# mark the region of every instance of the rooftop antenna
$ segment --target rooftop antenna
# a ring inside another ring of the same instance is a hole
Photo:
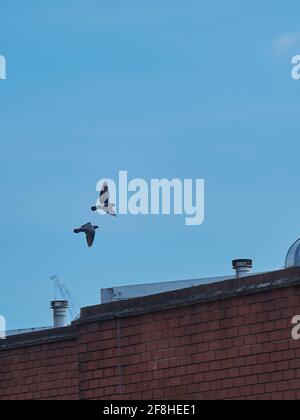
[[[68,310],[70,315],[73,320],[77,318],[79,315],[80,311],[80,307],[74,298],[68,290],[64,283],[59,280],[58,275],[54,275],[50,277],[50,280],[52,280],[54,284],[54,299],[56,302],[57,298],[57,293],[59,292],[62,298],[69,302],[69,305]]]

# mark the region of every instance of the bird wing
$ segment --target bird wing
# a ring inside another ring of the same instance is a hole
[[[95,236],[95,230],[93,229],[89,229],[91,230],[86,231],[86,238],[88,246],[91,247],[93,244]]]
[[[107,207],[109,203],[109,193],[108,184],[106,183],[104,183],[100,192],[99,198],[100,204],[104,206],[105,207]]]
[[[83,228],[88,228],[92,226],[90,222],[87,223],[81,226],[81,230]]]

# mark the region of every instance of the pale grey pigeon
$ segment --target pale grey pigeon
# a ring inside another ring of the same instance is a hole
[[[109,196],[110,198],[108,184],[104,183],[101,189],[97,203],[97,205],[92,207],[91,208],[92,211],[102,210],[108,214],[112,216],[117,216],[114,208],[115,204],[109,202]]]
[[[85,233],[88,246],[91,247],[93,244],[95,236],[95,232],[99,227],[90,223],[83,224],[80,228],[74,229],[74,233]]]

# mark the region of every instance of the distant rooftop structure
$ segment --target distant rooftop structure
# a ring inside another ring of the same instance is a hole
[[[286,258],[285,267],[288,268],[293,267],[300,266],[300,239],[294,242],[294,243],[290,248],[287,254]]]
[[[117,301],[130,299],[138,297],[142,297],[160,293],[178,290],[206,284],[217,283],[233,279],[237,277],[249,276],[253,265],[252,259],[237,259],[232,261],[232,266],[236,273],[235,275],[229,276],[224,276],[177,281],[159,282],[143,284],[127,285],[101,289],[101,303],[103,304]]]
[[[229,280],[234,278],[236,276],[223,276],[221,277],[217,277],[187,280],[178,281],[158,282],[143,284],[127,285],[101,289],[101,302],[102,304],[139,297],[147,296],[155,294],[187,288],[195,286],[207,284]]]

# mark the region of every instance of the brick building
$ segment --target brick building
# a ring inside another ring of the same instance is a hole
[[[300,267],[240,278],[106,304],[83,308],[79,320],[73,322],[71,326],[12,336],[0,341],[0,399],[233,399],[300,399],[300,341],[292,339],[292,318],[300,312]]]

